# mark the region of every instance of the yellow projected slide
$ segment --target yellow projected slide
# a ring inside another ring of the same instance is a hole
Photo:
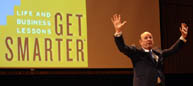
[[[0,29],[0,68],[61,68],[84,67],[88,67],[87,39],[87,35],[86,12],[86,0],[16,0],[17,5],[11,6],[8,8],[4,8],[8,11],[7,13],[11,12],[9,9],[12,9],[13,14],[8,14],[5,15],[6,20],[1,20]],[[14,0],[7,0],[7,2],[12,3],[11,1],[16,1]],[[7,12],[0,12],[2,14]],[[6,6],[9,6],[7,3]]]

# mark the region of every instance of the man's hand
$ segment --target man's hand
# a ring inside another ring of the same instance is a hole
[[[120,15],[114,14],[112,18],[111,19],[111,20],[114,25],[114,26],[116,33],[122,32],[121,31],[121,27],[127,22],[125,21],[121,23],[121,19]]]
[[[188,34],[188,27],[186,23],[181,23],[180,31],[182,36],[182,37],[186,39],[186,38]]]

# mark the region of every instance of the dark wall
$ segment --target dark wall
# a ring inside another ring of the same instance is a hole
[[[178,53],[167,58],[165,62],[165,68],[164,68],[166,73],[193,73],[193,68],[189,68],[193,65],[193,43],[193,32],[192,28],[193,24],[193,0],[160,0],[160,12],[161,30],[161,41],[162,49],[168,48],[177,40],[178,40],[181,34],[179,30],[180,24],[182,22],[187,22],[187,23],[189,27],[189,31],[187,39],[188,40],[186,44]]]

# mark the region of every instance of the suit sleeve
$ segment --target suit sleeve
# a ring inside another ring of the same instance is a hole
[[[180,40],[177,40],[175,44],[173,44],[170,48],[166,49],[165,48],[162,52],[162,56],[165,57],[166,57],[177,52],[180,48],[182,48],[185,43],[185,42],[179,39]]]
[[[114,37],[117,48],[118,46],[119,51],[128,56],[131,58],[132,56],[132,54],[133,56],[136,50],[136,47],[132,46],[126,46],[123,39],[122,35],[119,37]]]

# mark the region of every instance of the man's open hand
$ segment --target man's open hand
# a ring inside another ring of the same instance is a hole
[[[120,15],[114,14],[112,18],[111,19],[112,22],[114,26],[116,32],[120,32],[121,31],[121,27],[127,22],[125,21],[121,23],[121,19]]]
[[[181,23],[180,31],[182,36],[183,36],[184,39],[185,37],[185,40],[188,34],[188,27],[186,23]]]

